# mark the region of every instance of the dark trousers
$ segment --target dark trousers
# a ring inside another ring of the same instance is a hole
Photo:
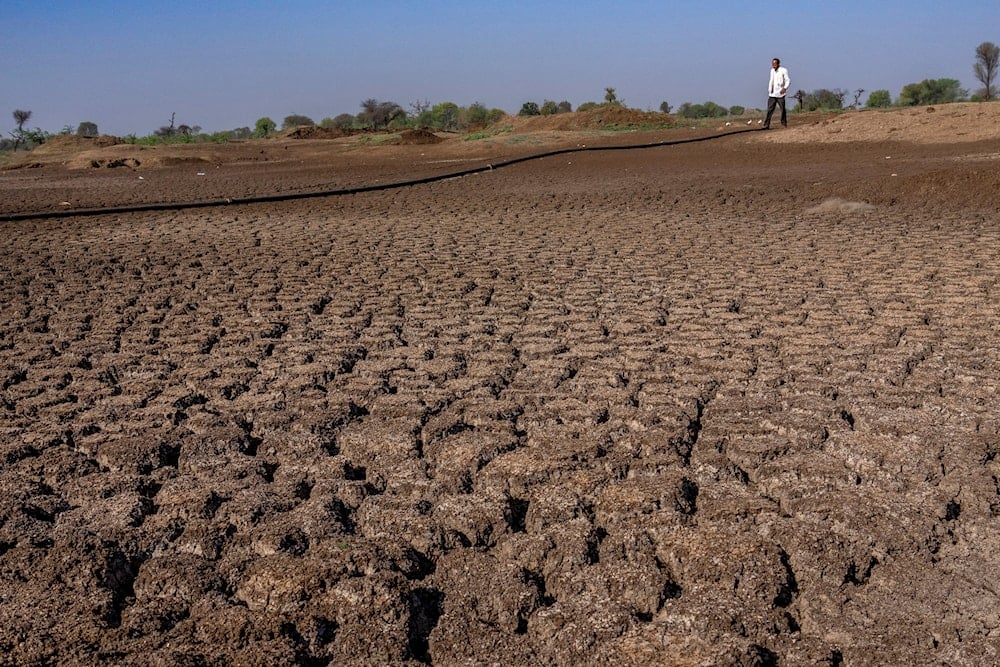
[[[769,127],[776,105],[780,106],[781,111],[780,120],[782,126],[787,126],[786,104],[785,97],[768,97],[768,104],[767,113],[764,125],[765,127]]]

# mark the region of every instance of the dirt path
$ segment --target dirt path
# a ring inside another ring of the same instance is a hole
[[[4,664],[827,664],[992,664],[1000,647],[1000,522],[998,391],[1000,218],[992,139],[963,144],[777,142],[754,133],[709,144],[560,156],[463,179],[373,194],[268,205],[4,224],[0,247],[0,649]],[[463,146],[395,147],[243,170],[221,161],[216,180],[175,167],[126,172],[166,196],[302,187],[438,169],[472,150]],[[114,171],[45,166],[0,176],[6,211],[29,210],[55,195],[93,203],[138,200]]]

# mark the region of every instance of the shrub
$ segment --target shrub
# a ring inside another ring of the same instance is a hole
[[[838,110],[843,108],[843,101],[846,91],[839,90],[818,89],[801,96],[800,101],[801,110],[807,111],[826,110]]]
[[[745,112],[745,107],[737,105],[729,107],[729,114],[735,116],[742,116]]]
[[[691,119],[723,117],[728,115],[729,111],[720,105],[710,101],[700,104],[694,104],[686,102],[678,109],[677,114],[682,117]]]
[[[362,102],[362,110],[357,117],[358,125],[373,129],[385,128],[397,121],[406,119],[406,113],[399,104],[389,101],[381,102],[375,99],[369,99]]]
[[[354,126],[355,122],[355,118],[352,114],[343,113],[331,118],[324,118],[321,122],[321,126],[328,128],[348,129]]]
[[[868,108],[885,108],[890,107],[892,103],[889,91],[881,88],[870,93],[865,105]]]
[[[482,103],[476,102],[466,108],[459,108],[458,123],[460,129],[469,129],[482,128],[498,121],[506,115],[502,110],[496,108],[488,109]]]
[[[274,121],[268,117],[263,117],[256,120],[253,136],[256,138],[263,138],[274,132],[277,127],[275,121]]]
[[[968,94],[966,90],[961,88],[959,80],[943,78],[934,80],[926,79],[919,83],[912,83],[904,86],[897,100],[897,106],[911,106],[948,103],[964,100]]]
[[[540,110],[538,104],[534,102],[524,102],[518,114],[520,116],[535,116],[540,115]]]
[[[99,135],[98,127],[95,123],[87,121],[79,123],[76,132],[76,136],[87,137],[95,137]]]
[[[313,120],[307,116],[296,114],[292,114],[287,116],[283,119],[282,128],[284,130],[299,126],[314,126],[315,124]]]

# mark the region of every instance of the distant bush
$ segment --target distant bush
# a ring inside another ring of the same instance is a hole
[[[959,80],[942,78],[934,80],[927,79],[919,83],[912,83],[904,86],[897,100],[897,106],[911,106],[948,103],[965,100],[969,92],[961,88]]]
[[[314,126],[315,124],[313,120],[307,116],[296,114],[292,114],[287,116],[283,119],[282,128],[284,130],[300,126]]]
[[[742,116],[745,112],[745,107],[737,105],[729,107],[729,114],[733,116]]]
[[[87,137],[95,137],[99,135],[97,123],[85,121],[78,124],[76,132],[76,136]]]
[[[839,89],[832,90],[824,89],[818,89],[800,96],[800,111],[806,111],[829,110],[838,110],[843,109],[843,100],[847,92]]]
[[[541,114],[540,109],[537,103],[533,102],[524,102],[518,114],[520,116],[536,116]]]
[[[321,127],[325,128],[348,129],[353,127],[355,123],[355,116],[346,113],[342,113],[333,118],[327,117],[323,118],[320,123]]]
[[[545,100],[539,109],[540,115],[546,116],[549,115],[554,115],[558,112],[558,107],[556,102],[551,100]]]
[[[569,102],[564,100],[558,103],[556,113],[567,113],[572,112],[572,106]]]
[[[865,104],[866,108],[886,108],[891,106],[892,104],[891,96],[888,90],[882,89],[871,92]]]
[[[466,108],[460,108],[458,115],[458,123],[459,129],[476,129],[485,127],[498,121],[506,115],[502,110],[494,108],[490,110],[478,101]]]
[[[589,101],[581,104],[577,106],[577,111],[580,112],[590,111],[600,106],[597,102]]]
[[[367,99],[361,103],[362,110],[357,116],[357,125],[364,128],[375,129],[382,129],[406,121],[407,115],[404,109],[397,103],[389,101],[379,101],[375,99]]]
[[[256,121],[253,136],[256,138],[262,138],[266,137],[275,131],[277,127],[275,121],[274,121],[268,117],[261,117]]]
[[[683,103],[677,111],[677,115],[682,117],[691,119],[724,117],[729,115],[729,110],[716,103],[708,101],[702,104],[694,104],[687,102]]]

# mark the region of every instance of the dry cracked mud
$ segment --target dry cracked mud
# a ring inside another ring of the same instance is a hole
[[[969,141],[816,140],[819,125],[678,146],[565,154],[460,179],[357,195],[255,205],[0,223],[0,664],[228,665],[287,664],[987,665],[1000,661],[1000,415],[1000,209],[996,135]],[[237,146],[213,160],[111,170],[56,164],[0,172],[3,213],[141,202],[214,198],[422,176],[551,146],[530,134],[517,143],[445,141],[435,145],[361,147],[329,141]],[[670,139],[670,133],[566,135],[562,146]]]

